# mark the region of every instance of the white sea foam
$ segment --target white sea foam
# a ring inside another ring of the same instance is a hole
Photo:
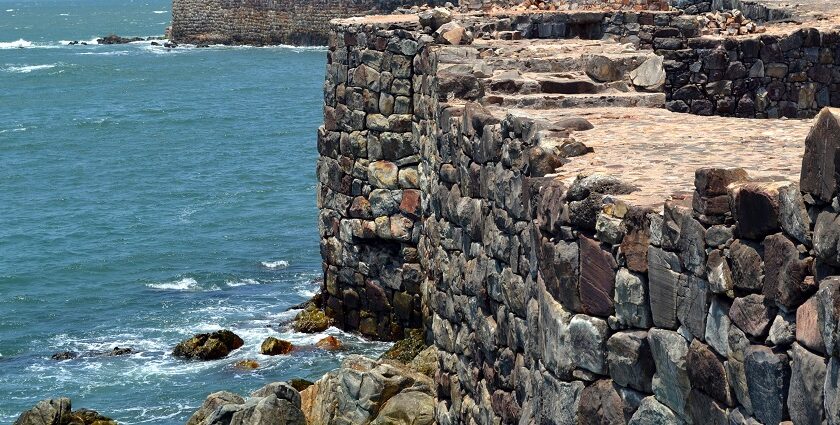
[[[168,10],[156,10],[152,12],[155,14],[163,14],[168,12]]]
[[[0,42],[0,49],[5,49],[24,48],[32,46],[32,42],[22,39],[16,41],[6,42]]]
[[[58,15],[60,16],[70,16],[69,13],[62,13],[60,14]]]
[[[55,68],[59,64],[45,64],[43,65],[36,65],[14,66],[10,66],[2,69],[6,72],[13,73],[30,73],[36,71]]]
[[[125,56],[131,54],[131,52],[129,51],[108,51],[106,52],[86,52],[78,53],[79,55],[100,56]]]
[[[147,284],[146,286],[150,288],[162,290],[191,291],[197,291],[202,289],[196,280],[190,277],[186,277],[175,281],[164,282],[160,283]],[[212,290],[217,290],[220,288],[214,286],[209,289]]]
[[[280,269],[287,268],[289,265],[288,261],[284,260],[277,260],[275,261],[267,261],[261,262],[261,265],[266,268],[271,269]]]
[[[9,12],[13,12],[16,10],[12,9],[7,9],[4,11]]]
[[[245,278],[247,279],[232,280],[226,281],[226,285],[230,287],[237,287],[249,285],[257,285],[262,283],[255,279]]]
[[[27,131],[27,128],[25,127],[15,127],[17,128],[6,129],[0,130],[0,134],[3,134],[9,132],[22,132]]]

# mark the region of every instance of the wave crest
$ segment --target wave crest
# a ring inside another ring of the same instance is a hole
[[[278,269],[287,268],[289,265],[288,261],[284,260],[278,260],[274,261],[264,261],[260,263],[263,267],[270,269]]]
[[[0,49],[6,49],[23,48],[32,46],[32,42],[26,40],[21,38],[20,40],[9,42],[0,42]]]

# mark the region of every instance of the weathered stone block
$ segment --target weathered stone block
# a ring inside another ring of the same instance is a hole
[[[615,309],[616,317],[619,323],[624,326],[639,328],[648,328],[652,326],[652,321],[648,298],[648,287],[645,275],[637,274],[633,273],[626,269],[621,268],[616,275],[615,292]]]
[[[798,424],[807,424],[818,425],[822,424],[824,418],[823,401],[823,389],[826,379],[826,359],[809,352],[798,344],[794,344],[789,353],[791,357],[791,378],[787,401],[787,405],[791,420]]]
[[[582,311],[579,286],[579,279],[580,262],[578,243],[561,241],[554,243],[543,237],[540,241],[538,263],[540,274],[545,282],[547,291],[569,311],[578,312]]]
[[[795,338],[798,343],[812,351],[820,353],[825,353],[825,348],[822,338],[822,328],[819,321],[819,298],[812,296],[796,310],[796,325]]]
[[[824,409],[827,421],[831,425],[835,425],[840,424],[840,358],[836,357],[832,357],[829,362],[826,372],[826,377],[824,387]]]
[[[679,320],[692,334],[702,339],[705,333],[705,324],[708,307],[708,283],[704,280],[694,276],[689,276],[684,282],[678,293],[678,297],[677,316]]]
[[[655,372],[655,366],[648,341],[646,331],[629,331],[616,333],[607,340],[607,361],[611,378],[620,385],[646,393],[652,393],[651,381]]]
[[[660,403],[655,397],[651,396],[643,399],[641,404],[628,423],[628,425],[668,424],[681,425],[685,423],[684,421],[665,405]]]
[[[577,314],[571,319],[568,330],[572,351],[574,361],[577,366],[597,374],[606,374],[605,355],[605,343],[609,333],[609,328],[605,320],[600,319],[581,314]]]
[[[836,267],[840,266],[840,215],[825,210],[818,215],[815,224],[813,236],[813,246],[817,257],[826,263]]]
[[[733,196],[735,208],[735,216],[737,220],[737,233],[742,238],[757,240],[761,240],[766,236],[776,232],[781,228],[779,219],[780,209],[778,189],[778,183],[747,183],[738,186],[733,191]]]
[[[765,262],[765,272],[763,294],[767,300],[775,302],[779,305],[791,311],[813,294],[817,288],[813,279],[805,279],[810,275],[813,261],[811,258],[802,258],[798,249],[787,237],[782,234],[767,236],[764,242]]]
[[[820,288],[815,297],[817,301],[818,324],[821,330],[822,340],[827,354],[834,356],[840,356],[840,277],[830,277],[823,280],[820,284]]]
[[[715,425],[729,425],[728,415],[728,409],[715,400],[697,389],[693,388],[688,398],[687,405],[688,416],[694,424]]]
[[[582,308],[585,313],[598,316],[608,316],[614,313],[613,299],[614,293],[616,263],[611,253],[603,249],[597,241],[580,235],[580,282],[579,286]]]
[[[776,424],[782,422],[787,417],[787,406],[786,401],[789,390],[790,376],[790,367],[787,355],[774,353],[771,349],[763,346],[753,346],[747,349],[745,364],[748,389],[755,417],[760,421],[766,424]]]
[[[840,112],[835,109],[824,108],[815,119],[815,123],[806,139],[806,146],[801,169],[800,184],[802,191],[811,194],[814,198],[827,203],[837,194],[838,178],[840,171],[835,169],[838,159],[838,149],[840,149]]]
[[[748,291],[757,291],[763,289],[763,285],[764,267],[762,258],[763,252],[763,248],[759,245],[747,241],[735,240],[730,248],[730,257],[731,261],[730,265],[736,288]]]
[[[708,278],[709,288],[712,293],[726,295],[730,297],[734,296],[734,279],[728,261],[721,250],[712,250],[707,257],[706,273]]]
[[[678,273],[681,269],[679,259],[677,255],[652,246],[648,250],[650,302],[653,322],[657,327],[675,329],[678,325],[676,314],[677,304],[677,295],[685,277]]]
[[[767,335],[770,325],[776,314],[776,309],[768,304],[762,295],[752,294],[744,297],[736,298],[733,302],[729,312],[729,316],[733,324],[751,337],[757,340],[763,341]]]
[[[577,415],[577,423],[580,425],[625,425],[628,418],[625,415],[625,403],[612,381],[607,379],[597,381],[584,389],[581,393],[579,408]]]
[[[705,340],[717,353],[724,357],[728,357],[730,352],[729,341],[729,335],[731,324],[728,314],[730,306],[727,302],[716,297],[712,299],[707,318],[705,333]]]
[[[699,195],[706,197],[711,197],[724,195],[728,195],[727,187],[731,184],[737,182],[746,181],[749,177],[746,171],[740,168],[701,168],[695,171],[695,188]]]
[[[658,329],[653,329],[647,334],[656,367],[656,372],[652,381],[653,392],[658,400],[670,408],[681,417],[686,417],[686,402],[691,389],[691,385],[686,366],[686,360],[688,352],[688,345],[685,339],[676,332]]]
[[[690,345],[686,360],[686,364],[692,389],[701,391],[701,392],[726,405],[733,405],[733,397],[730,391],[729,380],[723,362],[709,347],[697,340],[693,340]]]

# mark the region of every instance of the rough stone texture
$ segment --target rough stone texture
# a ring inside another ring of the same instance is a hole
[[[568,330],[571,345],[577,365],[593,373],[602,374],[606,374],[605,351],[605,344],[609,329],[606,321],[596,318],[580,314],[574,316],[570,322]]]
[[[817,287],[812,278],[808,279],[814,261],[810,258],[802,258],[794,243],[782,234],[767,236],[764,242],[765,260],[765,273],[763,294],[768,301],[775,301],[777,305],[792,311],[816,291]]]
[[[826,381],[826,363],[825,359],[808,351],[795,343],[789,353],[791,360],[791,378],[787,401],[787,405],[791,420],[798,424],[813,424],[818,425],[822,423],[824,418],[823,393],[823,387]]]
[[[584,237],[580,237],[580,257],[581,261],[580,278],[580,293],[583,311],[588,314],[598,316],[608,316],[614,313],[613,299],[616,275],[615,270],[617,265],[612,255],[608,252],[602,250],[597,241]]]
[[[733,401],[730,392],[729,380],[723,363],[711,349],[697,340],[694,340],[690,345],[686,361],[687,368],[692,389],[695,389],[726,405],[731,405]]]
[[[816,295],[818,319],[818,325],[821,331],[822,340],[827,353],[833,356],[840,356],[840,278],[836,277],[830,277],[820,283],[820,288]]]
[[[801,190],[811,194],[823,202],[829,202],[837,194],[838,178],[840,171],[836,169],[838,150],[840,150],[840,113],[835,109],[825,109],[820,112],[805,142],[805,151],[800,182]]]
[[[781,423],[787,415],[787,406],[786,401],[789,390],[790,378],[790,365],[787,355],[774,353],[771,349],[761,346],[752,346],[747,350],[745,363],[747,382],[751,403],[756,418],[763,423]]]
[[[826,418],[829,424],[833,425],[840,424],[840,360],[836,357],[832,357],[829,362],[826,374],[826,378],[824,386],[824,403]]]
[[[648,335],[648,339],[656,366],[656,373],[653,379],[653,391],[659,401],[667,406],[681,417],[686,417],[685,404],[691,389],[691,384],[687,370],[686,359],[688,352],[688,345],[684,338],[676,332],[657,329],[652,329]]]
[[[666,406],[658,401],[652,396],[644,399],[639,408],[628,423],[628,425],[666,424],[673,424],[678,425],[686,423]]]
[[[579,424],[584,425],[612,425],[625,424],[629,418],[625,416],[625,403],[618,391],[618,389],[611,380],[600,380],[586,387],[581,393],[579,408],[577,415]]]
[[[173,350],[173,355],[177,357],[205,360],[212,360],[222,358],[226,356],[232,351],[241,347],[245,343],[239,336],[228,330],[221,330],[212,333],[198,334],[179,343]]]
[[[650,350],[646,331],[630,331],[626,332],[617,332],[607,340],[607,361],[610,375],[614,382],[622,386],[646,393],[652,393],[651,382],[656,369]]]
[[[766,337],[769,327],[775,317],[775,309],[767,305],[768,304],[763,296],[754,294],[734,299],[729,312],[729,316],[733,324],[750,336],[757,339],[762,340]]]
[[[614,299],[615,303],[616,317],[619,323],[624,326],[638,328],[648,328],[652,326],[652,321],[648,298],[648,288],[646,276],[634,273],[622,268],[616,273],[615,291],[615,295]]]

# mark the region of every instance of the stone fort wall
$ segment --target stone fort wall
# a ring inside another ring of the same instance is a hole
[[[801,181],[754,181],[741,169],[699,169],[696,174],[694,196],[666,202],[660,208],[641,208],[621,202],[620,196],[634,190],[615,176],[599,175],[580,178],[569,186],[543,175],[547,152],[540,150],[541,138],[550,136],[546,123],[523,116],[495,117],[476,104],[452,107],[439,101],[433,39],[418,32],[415,24],[364,25],[336,24],[330,46],[325,93],[325,125],[319,132],[319,197],[327,311],[342,326],[380,339],[396,338],[408,327],[423,327],[429,342],[439,347],[436,420],[439,424],[554,423],[721,423],[840,423],[840,288],[838,251],[836,158],[840,131],[837,112],[824,111],[808,139]],[[679,50],[691,51],[688,40],[643,17],[605,16],[604,32],[648,39],[654,49],[661,38],[679,39]],[[519,22],[520,28],[550,37],[559,26],[546,15]]]

